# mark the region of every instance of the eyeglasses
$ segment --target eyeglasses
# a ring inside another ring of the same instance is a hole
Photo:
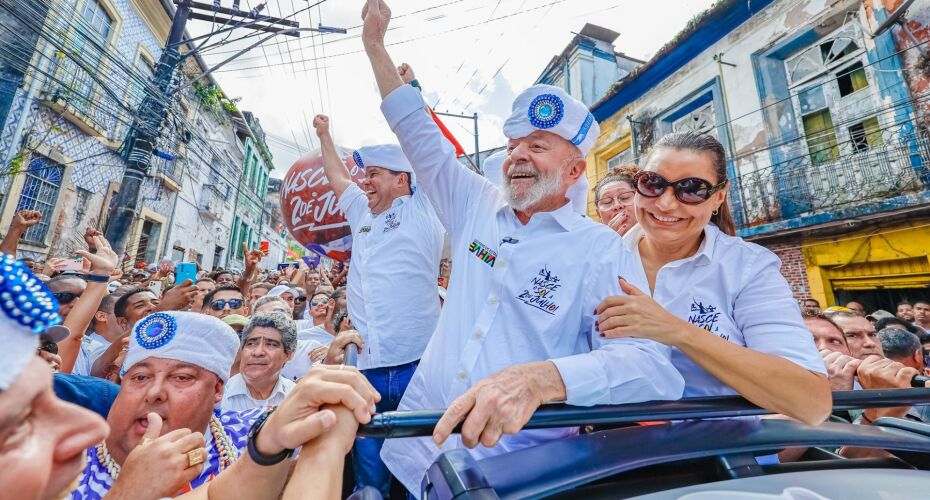
[[[58,345],[54,342],[49,340],[44,340],[41,344],[39,348],[40,351],[45,351],[57,355],[59,351]]]
[[[53,295],[61,305],[65,305],[72,302],[82,295],[78,293],[68,292],[53,292]]]
[[[635,196],[635,191],[625,191],[618,194],[614,197],[604,196],[597,200],[596,205],[599,210],[607,210],[616,205],[628,206],[632,204]]]
[[[706,201],[715,193],[725,187],[728,181],[726,179],[716,185],[712,185],[709,181],[696,177],[688,177],[672,182],[654,172],[644,171],[636,174],[633,179],[636,191],[643,196],[653,198],[661,196],[667,187],[671,186],[674,190],[676,199],[684,204],[697,205]]]
[[[244,301],[241,299],[228,299],[226,300],[215,300],[210,303],[211,309],[218,311],[223,310],[227,304],[231,309],[237,309],[242,307]]]
[[[325,305],[329,303],[329,299],[324,297],[324,298],[318,301],[319,300],[311,300],[310,304],[311,304],[312,307],[315,307],[321,304]]]

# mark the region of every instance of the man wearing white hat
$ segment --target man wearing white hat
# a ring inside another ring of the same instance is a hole
[[[650,341],[631,338],[606,340],[596,333],[594,310],[602,299],[621,293],[617,276],[631,277],[635,264],[615,232],[575,212],[565,194],[585,173],[585,157],[600,131],[588,109],[561,89],[539,84],[519,94],[504,127],[509,155],[503,165],[504,180],[502,190],[458,163],[452,146],[424,111],[425,103],[417,90],[403,82],[383,43],[391,11],[380,0],[369,0],[363,11],[363,41],[383,99],[381,109],[452,240],[453,272],[442,317],[403,399],[400,409],[448,408],[435,430],[432,438],[392,440],[385,444],[381,457],[411,492],[418,495],[424,472],[443,450],[484,445],[472,452],[479,459],[577,433],[577,429],[520,430],[540,404],[559,401],[581,406],[680,398],[685,381],[670,362],[670,348]],[[461,435],[450,438],[453,428],[464,420]]]
[[[77,488],[72,493],[72,499],[138,498],[139,488],[152,498],[172,496],[210,481],[247,454],[250,466],[257,465],[266,469],[260,476],[271,482],[263,488],[276,497],[275,488],[283,488],[292,451],[332,425],[322,421],[320,388],[340,392],[339,399],[324,401],[329,404],[345,402],[361,422],[367,422],[378,393],[356,372],[349,370],[338,373],[321,370],[295,387],[274,414],[260,409],[243,412],[223,412],[216,408],[222,397],[239,344],[236,333],[218,318],[191,312],[158,312],[145,317],[134,326],[122,370],[122,386],[107,418],[111,431],[103,442],[87,450],[87,463]],[[149,453],[132,453],[154,442],[160,445]],[[243,498],[254,498],[253,493],[243,490]]]
[[[354,183],[348,170],[339,155],[329,129],[329,117],[318,115],[313,123],[321,143],[325,175],[338,200],[338,207],[345,213],[352,232],[352,255],[347,287],[348,312],[352,323],[362,336],[365,344],[359,356],[358,366],[383,397],[378,407],[379,412],[395,410],[437,324],[440,308],[435,292],[443,242],[443,230],[431,204],[424,193],[417,188],[412,166],[398,146],[391,144],[362,147],[352,153],[355,164],[366,172],[361,188]],[[353,454],[357,487],[375,486],[386,499],[389,493],[390,474],[378,455],[384,440],[368,438],[357,440]]]

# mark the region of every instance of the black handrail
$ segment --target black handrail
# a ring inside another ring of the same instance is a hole
[[[559,404],[551,404],[540,407],[523,428],[528,429],[571,427],[593,424],[618,424],[654,421],[737,417],[752,416],[777,413],[758,406],[739,396],[716,396],[699,398],[689,398],[673,401],[658,401],[617,405],[582,407]],[[364,436],[391,438],[429,436],[445,410],[387,412],[375,415],[371,423],[360,426],[358,434]],[[919,404],[930,404],[930,389],[915,388],[909,389],[838,391],[833,393],[833,411],[842,411],[854,409],[908,406]]]

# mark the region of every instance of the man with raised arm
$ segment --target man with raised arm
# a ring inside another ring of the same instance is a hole
[[[365,173],[361,188],[353,182],[330,134],[328,117],[320,115],[313,122],[321,144],[325,174],[338,200],[338,207],[345,213],[352,232],[352,261],[347,284],[348,310],[352,324],[361,334],[365,344],[359,356],[358,367],[383,397],[377,407],[378,412],[395,411],[438,321],[440,305],[436,295],[436,283],[443,242],[443,230],[429,201],[416,185],[412,167],[398,145],[391,144],[362,147],[353,152],[354,161]],[[372,438],[361,438],[356,441],[353,456],[357,487],[372,486],[378,488],[386,499],[389,495],[390,473],[379,457],[383,440]]]
[[[413,167],[419,186],[429,197],[452,242],[453,269],[443,314],[400,405],[401,409],[448,408],[434,431],[433,442],[426,438],[390,440],[383,446],[382,459],[412,493],[419,495],[422,475],[442,450],[485,445],[472,452],[478,459],[578,433],[576,429],[520,431],[540,404],[556,401],[587,405],[680,398],[685,382],[670,361],[670,348],[651,341],[628,338],[607,340],[595,331],[595,307],[607,296],[621,294],[617,276],[631,279],[636,264],[614,231],[573,211],[565,192],[585,173],[585,156],[597,138],[600,129],[585,106],[556,87],[536,85],[519,94],[504,128],[509,154],[503,165],[504,182],[501,189],[457,163],[453,148],[424,110],[425,104],[418,90],[403,83],[383,43],[391,12],[381,0],[369,0],[363,10],[363,41],[383,99],[381,110]],[[450,438],[454,426],[462,421],[461,435]],[[647,283],[634,283],[647,291]]]

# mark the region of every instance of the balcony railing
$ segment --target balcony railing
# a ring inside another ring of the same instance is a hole
[[[900,196],[926,191],[930,185],[930,139],[908,127],[899,127],[893,130],[882,131],[882,144],[871,147],[851,142],[838,145],[832,156],[837,159],[813,165],[805,144],[799,144],[785,152],[788,160],[753,171],[751,164],[738,165],[741,174],[734,184],[731,196],[738,197],[739,209],[735,216],[741,229],[873,203]]]
[[[74,61],[66,57],[56,57],[53,61],[49,73],[55,77],[48,79],[42,91],[42,98],[54,105],[60,106],[67,112],[88,124],[106,138],[112,139],[116,123],[115,109],[119,106],[114,102],[98,88],[99,84],[85,71],[78,66]]]

